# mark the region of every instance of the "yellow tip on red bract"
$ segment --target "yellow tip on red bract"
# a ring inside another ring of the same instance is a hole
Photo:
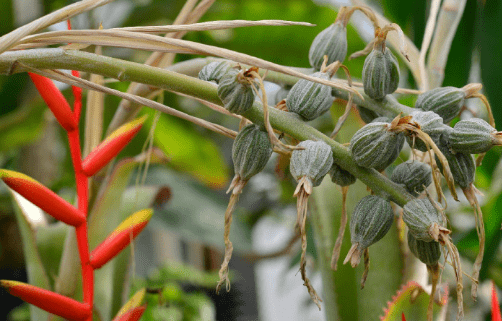
[[[66,201],[46,187],[32,178],[19,172],[0,169],[0,177],[9,187],[46,212],[58,220],[72,226],[78,226],[84,222],[85,222],[85,215]]]
[[[98,269],[99,268],[108,262],[127,246],[129,245],[130,241],[138,235],[148,223],[153,214],[153,210],[149,209],[145,209],[135,213],[121,223],[105,240],[92,251],[90,258],[90,262],[94,269]]]
[[[113,321],[135,321],[139,320],[146,309],[146,303],[145,305],[134,308],[127,311],[123,314],[113,319]]]
[[[30,76],[37,89],[49,108],[50,108],[56,118],[62,127],[67,131],[72,131],[78,128],[78,123],[68,103],[65,98],[59,90],[55,85],[52,80],[46,77],[38,75],[33,73],[29,73]]]
[[[119,311],[113,321],[118,320],[125,320],[121,318],[129,312],[134,309],[140,307],[140,306],[144,299],[146,293],[146,289],[144,288],[137,291],[122,307]]]
[[[110,161],[128,144],[141,128],[147,116],[143,116],[122,126],[115,131],[102,142],[86,157],[82,163],[82,169],[86,176],[91,176],[98,172],[102,168]]]
[[[54,292],[36,287],[32,285],[16,281],[1,280],[0,285],[6,289],[10,294],[17,297],[46,311],[70,320],[83,320],[87,318],[91,315],[91,310],[90,306]]]

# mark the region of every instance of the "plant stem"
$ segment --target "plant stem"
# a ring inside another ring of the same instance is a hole
[[[89,304],[90,307],[93,307],[94,288],[94,270],[90,264],[88,234],[87,221],[76,228],[76,234],[77,242],[80,258],[82,272],[83,292],[83,298],[84,302]],[[88,210],[88,180],[82,170],[81,148],[78,129],[68,132],[67,133],[71,152],[71,156],[75,172],[78,200],[78,209],[87,216]],[[92,312],[89,320],[90,321],[92,320]]]
[[[217,94],[217,89],[215,85],[198,79],[167,70],[151,67],[136,63],[74,50],[52,49],[36,49],[5,53],[0,55],[0,74],[12,74],[26,71],[24,65],[40,69],[67,69],[84,71],[118,79],[122,81],[131,81],[143,83],[170,91],[177,92],[208,101],[219,105],[223,105]],[[270,121],[273,127],[299,140],[323,140],[332,147],[335,162],[344,169],[350,172],[372,189],[376,193],[393,201],[403,207],[412,196],[399,186],[372,169],[368,169],[357,166],[353,161],[349,150],[301,120],[297,115],[270,108]],[[379,111],[391,114],[412,110],[411,108],[398,104],[392,96],[388,96],[381,102],[377,102],[368,98],[363,101],[355,100],[356,104],[360,102],[362,106],[375,110],[380,106]],[[250,110],[243,115],[254,123],[263,125],[263,109],[261,103],[255,102]],[[340,91],[339,97],[348,96],[348,94]]]

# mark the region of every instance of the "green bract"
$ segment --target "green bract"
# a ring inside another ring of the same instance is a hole
[[[230,69],[220,80],[217,93],[223,103],[225,108],[229,111],[236,114],[243,114],[251,108],[255,99],[255,95],[249,82],[244,79],[243,73],[233,69]]]
[[[347,52],[347,33],[346,28],[341,21],[339,21],[332,24],[327,28],[322,31],[316,36],[311,45],[309,52],[309,61],[311,66],[317,70],[320,70],[324,59],[324,55],[328,56],[327,66],[328,65],[336,61],[344,62]]]
[[[432,183],[432,172],[430,166],[424,163],[417,161],[407,161],[396,166],[391,176],[391,180],[396,183],[403,185],[410,194],[416,196],[424,190],[424,186],[427,187]]]
[[[403,208],[403,219],[408,227],[411,234],[418,240],[429,242],[436,240],[436,242],[439,235],[439,228],[443,225],[441,216],[435,207],[434,207],[429,199],[415,199],[408,202]]]
[[[272,154],[272,147],[267,133],[260,130],[260,127],[254,124],[251,124],[246,126],[239,132],[234,141],[232,149],[232,157],[234,165],[235,174],[239,176],[243,180],[248,180],[253,176],[262,171]]]
[[[464,120],[457,122],[449,135],[449,146],[456,152],[473,154],[486,152],[496,143],[497,137],[496,133],[497,133],[496,129],[494,128],[484,120],[477,118],[471,118],[473,119]]]
[[[448,123],[458,115],[464,103],[466,95],[464,91],[461,89],[453,87],[440,87],[428,91],[419,95],[415,104],[415,108],[419,108],[425,111],[432,111],[440,116],[445,124]]]
[[[390,202],[376,195],[368,195],[361,199],[357,204],[350,219],[351,242],[354,244],[358,243],[358,251],[361,253],[365,249],[378,241],[386,235],[392,225],[394,218],[394,214]]]
[[[408,233],[408,245],[411,252],[421,261],[429,266],[433,266],[437,264],[441,256],[441,248],[439,242],[434,241],[430,242],[426,242],[424,241],[418,240],[414,237],[410,231]]]
[[[332,181],[333,182],[338,185],[343,187],[344,186],[348,186],[354,184],[356,181],[356,177],[354,176],[349,172],[344,170],[336,164],[334,163],[329,171]]]
[[[214,61],[204,66],[199,73],[198,76],[199,79],[207,81],[214,81],[218,83],[223,76],[229,71],[231,67],[229,63],[226,61]]]
[[[333,163],[333,157],[331,147],[322,141],[316,141],[306,140],[297,145],[304,148],[303,150],[294,150],[292,153],[290,163],[290,171],[292,175],[297,181],[304,177],[309,178],[314,186],[318,186],[321,182],[323,178],[329,171]]]
[[[380,171],[384,169],[397,159],[404,143],[404,136],[400,133],[396,133],[389,130],[390,124],[381,122],[375,122],[366,125],[356,132],[350,142],[350,150],[351,148],[353,158],[359,166],[370,168],[374,168]]]
[[[329,109],[333,103],[334,98],[331,93],[332,90],[330,86],[325,85],[307,80],[301,78],[290,90],[286,100],[286,104],[288,111],[293,112],[308,120],[312,120],[329,110]],[[311,76],[329,80],[330,78],[329,73],[317,72]]]
[[[400,73],[399,72],[399,66],[397,60],[388,48],[384,48],[383,52],[378,49],[373,49],[370,54],[366,58],[363,66],[362,77],[364,88],[364,92],[370,97],[377,100],[382,99],[388,94],[393,93],[398,87]]]

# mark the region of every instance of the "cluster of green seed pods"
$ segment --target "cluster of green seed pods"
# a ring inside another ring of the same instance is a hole
[[[357,166],[382,172],[398,159],[406,140],[414,158],[397,165],[390,176],[392,182],[401,186],[409,200],[402,208],[402,218],[408,229],[408,248],[419,260],[426,264],[433,278],[433,294],[438,280],[442,245],[447,249],[456,273],[460,316],[462,295],[461,290],[462,274],[457,250],[451,241],[441,206],[442,191],[438,179],[437,168],[444,174],[454,198],[453,182],[460,186],[475,211],[481,249],[474,267],[473,278],[476,284],[484,248],[484,230],[481,213],[475,194],[474,181],[476,165],[472,154],[481,154],[502,143],[502,133],[497,131],[493,121],[487,122],[477,118],[458,121],[453,128],[448,125],[462,111],[466,98],[479,97],[485,102],[479,93],[480,85],[472,84],[462,88],[446,87],[432,89],[418,95],[414,111],[404,116],[398,115],[393,119],[388,118],[388,110],[381,113],[377,108],[357,106],[360,117],[366,124],[352,136],[349,148],[353,161]],[[376,105],[398,89],[400,73],[398,61],[386,45],[387,32],[394,30],[403,33],[395,23],[380,28],[371,13],[360,7],[342,7],[336,21],[316,36],[309,51],[309,62],[316,71],[311,76],[329,81],[347,56],[347,23],[354,10],[364,11],[374,24],[376,37],[366,49],[351,56],[367,54],[362,71],[363,91]],[[348,188],[356,182],[356,177],[338,164],[329,145],[322,141],[305,140],[289,151],[290,159],[289,170],[297,185],[294,195],[297,199],[297,224],[300,231],[302,246],[300,269],[302,278],[313,301],[319,306],[320,299],[306,275],[306,234],[307,202],[315,187],[320,185],[325,175],[329,172],[332,182],[342,187],[343,202],[340,229],[333,249],[332,268],[336,269],[344,232],[348,219],[345,206]],[[226,281],[228,286],[228,265],[233,249],[228,238],[232,213],[240,193],[248,180],[264,168],[277,144],[271,127],[251,124],[243,127],[235,139],[232,151],[235,175],[229,189],[232,194],[225,217],[225,256],[220,273],[218,288]],[[394,211],[388,196],[374,191],[358,202],[350,218],[351,247],[343,262],[356,267],[364,256],[365,269],[362,282],[363,287],[369,268],[369,247],[380,240],[387,234],[395,219],[401,219],[400,211]],[[257,77],[257,69],[239,70],[225,61],[215,61],[204,67],[199,74],[200,79],[217,83],[219,96],[225,108],[232,113],[244,115],[254,103],[258,87],[264,91],[262,78]],[[273,98],[278,108],[297,114],[303,121],[310,121],[329,111],[335,98],[332,87],[300,78],[294,85],[281,87]],[[426,189],[433,183],[438,193],[438,203],[431,198]],[[407,58],[405,51],[402,47],[400,52]],[[417,160],[416,155],[428,157]],[[352,107],[352,96],[349,100],[349,108]],[[266,100],[262,98],[266,111]]]

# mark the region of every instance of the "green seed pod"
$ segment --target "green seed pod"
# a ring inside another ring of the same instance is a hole
[[[417,196],[424,190],[424,186],[427,187],[432,183],[432,171],[429,165],[418,161],[407,161],[396,166],[391,176],[391,180],[395,183],[403,185],[410,194]]]
[[[448,147],[444,147],[444,145],[437,145],[447,160],[451,173],[456,184],[457,184],[463,189],[467,188],[474,182],[475,174],[476,169],[474,159],[471,154],[457,153],[453,154]],[[442,165],[436,155],[436,162],[439,169],[442,173],[443,169]]]
[[[232,149],[232,157],[234,165],[235,174],[239,176],[243,180],[248,180],[253,176],[262,171],[272,154],[272,147],[267,133],[260,130],[260,127],[254,124],[249,124],[242,129],[235,138]]]
[[[433,242],[427,242],[418,240],[412,235],[410,231],[408,233],[408,245],[410,250],[418,259],[424,263],[429,266],[434,266],[438,263],[441,256],[441,248],[439,242],[431,241]]]
[[[347,32],[346,28],[341,21],[339,21],[332,24],[327,28],[322,31],[316,36],[311,45],[309,52],[309,61],[311,66],[317,70],[320,70],[324,59],[324,55],[328,56],[327,66],[328,65],[336,61],[344,62],[347,52]]]
[[[382,116],[376,118],[372,121],[371,121],[372,123],[377,122],[389,123],[389,125],[392,121],[393,120],[388,117]]]
[[[292,153],[290,163],[290,171],[293,177],[298,181],[303,177],[307,177],[312,181],[313,186],[317,186],[321,183],[323,178],[329,171],[333,163],[333,156],[331,147],[322,141],[316,141],[306,140],[297,145],[304,148],[303,150],[294,150]]]
[[[349,172],[344,170],[339,166],[336,164],[334,162],[329,172],[330,176],[331,176],[332,182],[340,186],[348,186],[354,184],[356,181],[356,177],[354,176]]]
[[[487,152],[492,146],[496,145],[498,140],[500,140],[500,135],[497,135],[496,129],[494,128],[484,120],[477,118],[471,118],[473,119],[464,120],[457,122],[449,135],[449,146],[456,152],[474,154]]]
[[[453,87],[438,87],[440,88],[435,88],[419,95],[415,104],[415,108],[419,108],[425,111],[432,111],[440,116],[445,124],[449,123],[452,120],[458,115],[464,103],[466,95],[464,91],[461,89]]]
[[[422,131],[429,135],[431,138],[437,145],[442,135],[451,128],[443,123],[443,119],[438,115],[431,111],[423,112],[425,111],[416,110],[409,115],[412,116],[410,123],[416,123]],[[423,152],[426,152],[427,150],[426,144],[420,139],[414,139],[407,135],[408,144],[414,148]]]
[[[366,125],[356,132],[352,138],[350,144],[352,155],[356,163],[360,166],[370,168],[374,168],[380,171],[384,169],[395,161],[399,155],[404,143],[404,136],[400,133],[396,133],[388,130],[390,123],[375,122]]]
[[[370,97],[377,100],[382,99],[388,94],[392,94],[398,87],[400,73],[399,72],[399,66],[397,60],[388,48],[384,48],[383,52],[378,49],[373,49],[371,53],[366,58],[363,66],[362,75],[364,90],[365,93]]]
[[[224,105],[225,109],[236,114],[243,114],[251,108],[255,99],[255,95],[249,81],[243,76],[243,72],[231,69],[220,79],[217,92]]]
[[[381,239],[387,234],[394,220],[394,214],[390,202],[376,195],[368,195],[361,199],[357,204],[351,216],[350,221],[351,240],[353,247],[346,258],[345,262],[347,262],[349,255],[352,256],[351,260],[352,266],[356,266],[363,251],[364,250]]]
[[[418,240],[427,242],[436,241],[439,235],[439,231],[443,224],[440,214],[435,207],[434,207],[429,199],[413,199],[406,204],[403,208],[403,220],[407,225],[411,234]]]
[[[306,120],[312,120],[329,110],[333,103],[334,99],[331,93],[331,87],[329,86],[303,79],[299,79],[290,90],[286,100],[286,105],[289,111],[298,114]],[[316,72],[311,76],[329,80],[330,78],[329,73]]]
[[[367,108],[357,105],[357,109],[361,118],[365,123],[369,123],[379,117],[379,115],[375,112]]]
[[[220,80],[231,68],[230,64],[226,61],[221,60],[219,61],[215,61],[208,64],[204,66],[201,70],[198,75],[198,78],[205,81],[215,81],[217,84]]]

